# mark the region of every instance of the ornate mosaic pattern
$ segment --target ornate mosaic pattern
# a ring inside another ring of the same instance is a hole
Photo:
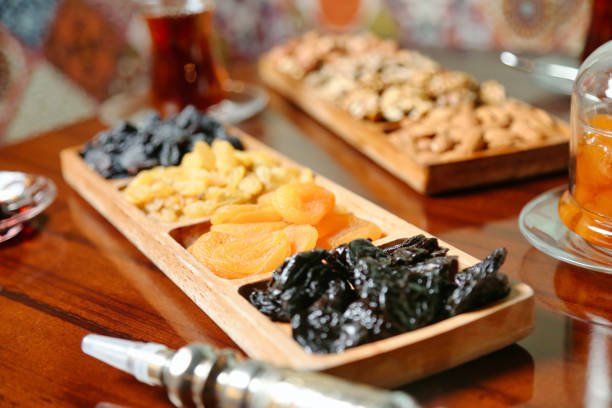
[[[230,59],[253,58],[277,43],[312,28],[336,31],[354,31],[366,28],[387,35],[397,36],[404,44],[461,48],[490,49],[507,49],[545,53],[552,52],[579,54],[589,20],[590,2],[580,0],[342,0],[220,0],[217,4],[216,21],[218,35]],[[40,63],[51,63],[66,80],[82,90],[91,100],[100,102],[115,93],[123,91],[134,80],[142,77],[146,67],[146,30],[128,1],[110,0],[0,0],[0,144],[12,118],[30,84],[29,77]],[[63,95],[51,95],[51,85],[48,94],[43,93],[41,97],[61,99]]]
[[[37,48],[41,46],[46,35],[49,26],[52,22],[56,15],[57,0],[6,0],[0,2],[0,23],[22,42],[29,47]]]

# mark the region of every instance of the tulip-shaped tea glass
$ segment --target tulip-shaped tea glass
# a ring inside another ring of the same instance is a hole
[[[151,68],[150,84],[152,100],[155,108],[165,115],[176,113],[187,105],[193,105],[203,111],[224,99],[225,95],[223,85],[228,80],[228,76],[221,62],[213,40],[213,22],[214,2],[210,0],[142,0],[138,3],[148,27],[151,39]]]
[[[519,224],[524,235],[534,246],[554,257],[587,268],[612,273],[612,41],[601,46],[586,59],[580,68],[573,87],[571,110],[571,137],[570,144],[569,187],[559,188],[546,193],[526,205],[521,214]]]
[[[151,51],[150,82],[147,89],[139,89],[111,98],[101,106],[100,113],[102,120],[110,124],[126,119],[137,122],[151,107],[166,117],[175,114],[188,105],[192,105],[222,121],[233,123],[238,122],[252,116],[262,110],[267,102],[267,96],[259,87],[231,80],[221,60],[215,38],[213,17],[215,6],[214,0],[133,0],[148,28],[151,41]]]

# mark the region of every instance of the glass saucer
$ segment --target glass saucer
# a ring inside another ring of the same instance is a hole
[[[56,196],[56,188],[54,183],[46,177],[19,172],[5,171],[0,171],[0,204],[13,209],[16,213],[7,218],[0,219],[0,242],[4,242],[17,235],[23,228],[23,224],[36,216],[49,206]]]
[[[574,265],[592,270],[612,274],[612,252],[593,245],[568,229],[559,218],[557,208],[560,197],[568,186],[559,186],[540,195],[525,205],[520,214],[518,223],[521,232],[530,244],[549,256]]]
[[[261,87],[239,81],[232,80],[224,85],[227,97],[222,101],[210,107],[206,113],[219,121],[230,124],[236,124],[254,116],[263,110],[269,101],[266,93]],[[138,89],[113,96],[102,103],[99,109],[99,117],[105,125],[113,126],[122,121],[127,121],[137,124],[154,111],[147,87]]]

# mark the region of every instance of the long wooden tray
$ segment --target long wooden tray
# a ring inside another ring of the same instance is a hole
[[[291,338],[290,327],[286,324],[274,323],[250,304],[243,294],[251,284],[269,279],[269,274],[237,280],[228,280],[216,276],[188,253],[185,247],[210,227],[208,219],[169,224],[156,222],[125,200],[120,191],[123,183],[107,181],[91,170],[78,154],[78,147],[61,151],[62,170],[65,180],[122,233],[230,336],[249,356],[283,366],[309,370],[320,370],[352,380],[380,386],[393,387],[457,365],[510,344],[526,336],[533,327],[533,291],[527,285],[514,282],[508,297],[484,309],[462,314],[417,330],[353,348],[341,353],[324,355],[307,353]],[[381,208],[318,175],[315,181],[330,190],[336,195],[337,202],[359,216],[377,223],[386,235],[379,243],[424,232]],[[242,139],[247,149],[265,150],[289,165],[298,165],[236,129],[231,131]],[[440,244],[450,248],[450,253],[458,256],[461,267],[475,264],[478,260],[445,243]]]
[[[259,74],[264,83],[291,101],[314,118],[378,164],[419,192],[432,194],[491,184],[498,182],[515,180],[537,175],[557,172],[567,168],[569,159],[568,139],[564,134],[533,147],[494,149],[477,152],[461,158],[431,162],[420,162],[389,142],[383,126],[357,119],[344,110],[321,98],[318,93],[306,84],[276,70],[270,56],[265,55],[259,62]]]

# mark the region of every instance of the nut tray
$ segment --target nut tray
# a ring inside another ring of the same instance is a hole
[[[90,169],[80,156],[76,147],[61,152],[62,173],[66,181],[135,245],[188,296],[206,313],[251,357],[284,366],[308,370],[318,370],[359,382],[388,387],[396,386],[457,365],[515,342],[528,334],[533,327],[533,291],[526,284],[514,282],[509,296],[486,308],[462,314],[417,330],[353,348],[338,354],[311,354],[306,352],[292,339],[289,325],[273,322],[251,305],[243,295],[253,283],[267,280],[270,276],[263,275],[237,280],[227,280],[216,276],[187,252],[186,246],[210,227],[207,219],[170,224],[157,222],[126,201],[120,193],[121,183],[105,180]],[[338,204],[342,205],[360,217],[378,223],[386,236],[377,243],[418,234],[423,231],[324,178],[317,176],[315,181],[334,193]],[[297,165],[240,131],[232,129],[232,133],[239,135],[247,149],[265,150],[288,165]],[[478,260],[445,243],[440,243],[450,249],[449,254],[458,255],[461,268],[475,264]]]
[[[568,137],[565,132],[551,139],[531,146],[497,148],[478,151],[458,158],[420,161],[393,145],[388,139],[387,124],[357,119],[345,110],[322,98],[312,87],[277,70],[271,54],[263,55],[259,63],[259,74],[265,84],[281,94],[365,155],[419,192],[432,194],[524,178],[537,175],[561,171],[567,169],[569,157]],[[565,123],[555,119],[566,130]]]

